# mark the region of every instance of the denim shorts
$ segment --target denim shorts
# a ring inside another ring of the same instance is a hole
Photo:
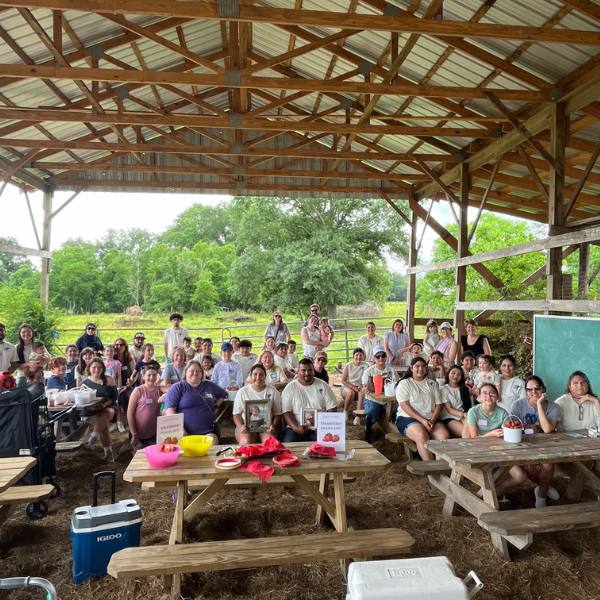
[[[415,419],[410,417],[398,416],[396,420],[396,426],[401,434],[405,435],[407,428],[411,425],[419,422]]]

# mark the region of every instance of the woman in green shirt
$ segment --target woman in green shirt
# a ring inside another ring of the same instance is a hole
[[[502,408],[496,405],[499,399],[499,392],[494,384],[486,383],[481,386],[479,397],[479,403],[468,410],[467,417],[466,437],[472,438],[481,437],[503,437],[502,424],[508,413]],[[513,466],[502,474],[496,481],[496,494],[498,498],[521,487],[528,477],[521,466]]]

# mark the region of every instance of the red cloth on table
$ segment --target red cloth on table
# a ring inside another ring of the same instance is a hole
[[[330,446],[325,446],[314,442],[309,449],[309,453],[311,454],[329,458],[335,458],[336,454],[335,448]]]
[[[267,453],[286,451],[285,446],[277,440],[274,436],[270,436],[263,444],[254,444],[238,447],[235,454],[253,457],[259,457]]]
[[[287,451],[280,454],[275,457],[274,461],[276,465],[282,468],[297,466],[301,463],[297,456]]]
[[[258,461],[249,461],[241,466],[240,469],[242,471],[247,472],[255,476],[264,481],[268,481],[273,474],[275,470],[274,468],[263,464]]]

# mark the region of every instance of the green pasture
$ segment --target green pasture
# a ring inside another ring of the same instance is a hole
[[[139,317],[132,317],[122,314],[91,314],[65,315],[59,319],[58,327],[59,337],[56,341],[61,350],[67,344],[73,342],[82,334],[87,323],[91,321],[97,325],[99,335],[104,343],[113,342],[118,336],[130,341],[138,330],[146,334],[146,341],[161,345],[155,350],[158,357],[162,356],[162,331],[169,326],[168,313],[145,313]],[[185,313],[182,325],[187,328],[192,338],[199,336],[212,338],[215,345],[234,335],[252,340],[255,348],[260,350],[265,327],[270,321],[272,312],[236,312],[216,312],[211,314],[197,313]],[[366,321],[374,320],[381,335],[390,328],[392,319],[396,317],[404,318],[406,306],[404,302],[387,302],[378,315],[361,315],[346,318],[343,314],[335,319],[336,336],[329,349],[330,364],[346,360],[346,347],[353,348],[360,336],[364,334]],[[295,315],[288,315],[283,311],[284,319],[289,327],[293,337],[299,344],[299,353],[301,353],[300,334],[301,323]]]

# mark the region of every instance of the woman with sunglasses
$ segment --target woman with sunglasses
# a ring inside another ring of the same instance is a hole
[[[75,344],[80,352],[85,348],[92,348],[97,353],[104,351],[104,347],[100,339],[97,334],[97,329],[95,323],[91,322],[86,325],[84,333],[78,338]]]
[[[592,392],[590,381],[586,374],[580,371],[575,371],[569,377],[566,392],[555,401],[560,408],[562,413],[558,426],[558,431],[571,431],[583,429],[590,427],[597,428],[597,418],[600,413],[600,403],[597,397]]]
[[[265,344],[268,337],[273,337],[275,340],[275,346],[282,342],[287,343],[291,337],[288,326],[284,322],[281,313],[278,311],[274,311],[271,322],[266,328],[264,334]]]
[[[503,434],[502,425],[508,414],[504,409],[498,406],[499,394],[497,387],[491,383],[484,383],[481,387],[479,395],[479,403],[473,406],[467,413],[467,425],[465,429],[465,437],[469,438],[484,437],[494,437],[501,438]],[[496,493],[499,498],[521,486],[527,478],[527,474],[521,466],[514,466],[503,472],[496,482]]]
[[[522,422],[526,431],[531,430],[537,432],[550,433],[554,432],[561,415],[561,410],[554,402],[548,402],[545,385],[540,377],[532,375],[525,381],[524,388],[527,395],[526,399],[518,399],[512,404],[511,413],[517,416]],[[525,470],[529,479],[537,484],[534,490],[535,502],[535,507],[540,508],[546,506],[548,497],[552,500],[558,500],[560,496],[556,489],[551,486],[554,470],[554,464],[535,464],[524,466]]]
[[[125,421],[128,413],[129,400],[135,380],[135,366],[136,362],[126,341],[122,338],[117,338],[113,344],[115,357],[121,364],[121,386],[118,390],[119,394],[118,399],[118,408],[121,422]]]
[[[328,362],[328,357],[326,352],[322,351],[318,351],[315,356],[314,367],[315,374],[315,378],[320,379],[326,383],[329,383],[329,376],[327,371],[326,366]]]

